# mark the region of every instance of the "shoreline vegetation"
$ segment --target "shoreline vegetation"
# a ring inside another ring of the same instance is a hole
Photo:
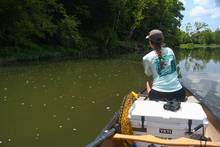
[[[146,44],[145,37],[150,30],[158,28],[162,30],[165,35],[170,46],[174,46],[179,43],[175,36],[178,34],[183,15],[181,13],[184,9],[183,3],[177,0],[164,1],[158,0],[94,0],[95,1],[87,0],[51,0],[47,1],[41,0],[12,1],[4,0],[0,0],[0,20],[2,20],[0,24],[0,56],[2,60],[30,60],[53,57],[57,58],[60,56],[78,58],[93,58],[98,57],[103,58],[130,52],[137,47],[132,46],[133,42],[137,42],[135,46],[139,46],[139,44]]]
[[[204,48],[202,49],[208,48],[206,49],[211,48],[220,48],[220,44],[199,44],[187,43],[185,44],[180,44],[179,48],[182,49],[190,49],[190,50],[198,48]]]
[[[138,60],[135,57],[145,53],[149,50],[147,46],[136,42],[119,42],[117,48],[117,52],[111,53],[109,53],[105,56],[99,56],[98,53],[94,54],[94,52],[77,52],[76,50],[60,48],[52,48],[44,47],[46,48],[41,47],[30,50],[26,50],[18,51],[20,50],[15,48],[13,52],[9,52],[6,50],[1,50],[0,55],[0,65],[6,65],[11,63],[20,62],[24,63],[26,62],[35,61],[52,60],[73,59],[97,59],[108,58],[112,58],[120,56],[123,58],[124,57],[123,55],[130,58]],[[216,44],[198,44],[188,43],[186,44],[179,44],[181,45],[174,47],[177,49],[183,50],[204,49],[220,49],[220,45]],[[131,52],[133,54],[131,58],[130,56]]]
[[[16,62],[20,62],[39,61],[43,60],[70,59],[92,59],[111,58],[119,55],[132,53],[135,52],[139,52],[144,51],[145,46],[136,42],[132,41],[122,42],[122,41],[117,43],[117,46],[115,46],[114,52],[106,52],[105,55],[101,55],[96,51],[89,49],[80,50],[68,48],[55,48],[43,46],[42,47],[38,46],[33,47],[30,49],[22,49],[18,48],[2,49],[0,51],[0,65],[4,65]]]

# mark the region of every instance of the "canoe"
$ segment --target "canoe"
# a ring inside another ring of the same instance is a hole
[[[119,112],[116,112],[113,117],[103,129],[99,135],[89,144],[88,143],[87,147],[95,147],[93,146],[102,147],[117,147],[119,146],[117,142],[121,140],[138,141],[143,142],[160,145],[161,147],[176,146],[201,146],[220,147],[220,123],[207,107],[206,105],[202,104],[199,100],[199,96],[195,94],[192,93],[194,92],[187,89],[186,88],[187,102],[193,103],[197,103],[201,105],[207,116],[209,122],[208,126],[205,130],[205,137],[209,138],[209,140],[203,141],[201,140],[191,139],[183,137],[172,139],[167,139],[161,138],[151,135],[129,135],[117,133],[117,123],[119,115]],[[137,99],[143,99],[146,97],[142,95]]]

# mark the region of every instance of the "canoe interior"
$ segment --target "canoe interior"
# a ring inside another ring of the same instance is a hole
[[[204,110],[206,113],[208,117],[209,123],[208,127],[207,128],[205,133],[206,137],[212,138],[211,139],[211,141],[218,142],[220,142],[220,123],[214,116],[207,108],[206,108],[207,107],[202,105]],[[111,138],[106,140],[101,144],[101,147],[118,147],[116,143]],[[187,92],[188,101],[191,102],[195,102],[199,103],[199,101],[193,96],[191,92],[187,90],[186,92]]]

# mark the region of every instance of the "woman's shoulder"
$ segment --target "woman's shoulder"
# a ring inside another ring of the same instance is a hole
[[[143,57],[143,60],[150,60],[155,57],[155,51],[152,51],[148,53]]]
[[[173,51],[170,47],[162,47],[164,50]]]
[[[167,53],[168,51],[168,54],[174,54],[172,49],[169,47],[163,47],[163,51],[164,49]]]

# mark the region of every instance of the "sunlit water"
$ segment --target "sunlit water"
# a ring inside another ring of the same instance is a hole
[[[84,146],[94,138],[110,119],[114,112],[118,110],[123,96],[133,90],[137,91],[142,89],[147,78],[144,74],[141,59],[139,61],[123,58],[119,59],[105,60],[88,60],[76,61],[72,60],[52,62],[44,62],[25,64],[17,64],[4,67],[0,67],[0,136],[0,147],[71,147],[77,147]],[[197,50],[192,52],[188,51],[177,51],[176,54],[180,69],[180,76],[186,85],[193,89],[197,89],[197,91],[209,104],[214,112],[219,115],[220,99],[220,90],[219,79],[220,67],[219,50],[214,50],[210,56],[210,51],[203,51]]]
[[[193,51],[189,51],[185,53],[178,53],[178,55],[183,54],[187,55],[186,56],[180,60],[179,64],[181,77],[183,82],[185,86],[192,90],[199,96],[200,96],[201,101],[214,113],[216,117],[220,120],[220,55],[220,49],[198,49]]]

